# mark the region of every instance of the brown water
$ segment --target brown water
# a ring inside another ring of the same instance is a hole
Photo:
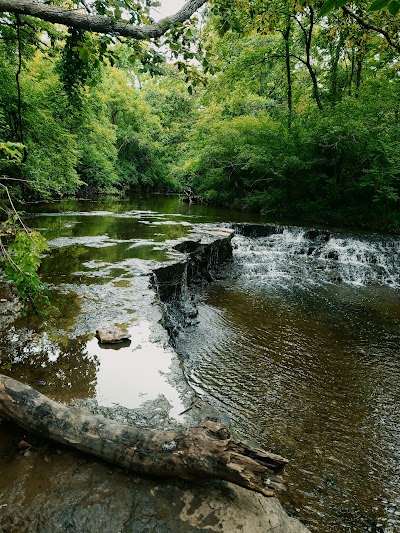
[[[205,290],[200,298],[198,324],[185,332],[178,344],[178,350],[188,357],[187,376],[199,395],[230,416],[234,429],[239,435],[289,458],[291,463],[285,468],[290,491],[283,500],[288,509],[314,531],[379,531],[392,532],[400,530],[400,292],[387,286],[363,285],[352,275],[352,283],[329,283],[319,277],[320,262],[316,272],[299,264],[309,261],[308,252],[294,256],[268,242],[238,237],[233,265],[225,273],[228,278]]]
[[[284,502],[287,508],[315,531],[328,532],[400,531],[400,434],[399,399],[400,292],[395,288],[398,266],[391,251],[398,243],[382,237],[367,241],[347,235],[345,240],[332,240],[329,245],[342,254],[341,266],[327,258],[332,248],[317,256],[304,249],[304,237],[290,231],[285,242],[262,241],[237,237],[233,264],[224,272],[224,279],[209,287],[200,297],[198,324],[184,331],[178,341],[178,350],[185,355],[186,374],[199,395],[230,416],[235,432],[292,460],[286,471],[290,490]],[[134,408],[143,400],[141,388],[148,390],[147,400],[161,392],[178,411],[179,403],[170,385],[159,377],[171,360],[169,349],[150,336],[149,322],[138,320],[138,305],[151,305],[152,293],[148,286],[149,266],[169,259],[163,244],[187,234],[193,224],[204,222],[262,221],[262,218],[200,206],[188,207],[169,196],[123,200],[109,199],[100,202],[70,201],[33,206],[29,225],[41,229],[50,242],[50,251],[43,260],[42,275],[52,288],[52,307],[44,321],[29,316],[7,322],[0,336],[0,364],[3,372],[41,388],[42,392],[60,400],[93,399],[108,407],[115,402]],[[135,331],[135,343],[112,353],[100,349],[92,336],[97,326],[111,319]],[[11,425],[0,425],[0,469],[8,448],[18,432]],[[390,242],[389,249],[382,249],[381,242]]]

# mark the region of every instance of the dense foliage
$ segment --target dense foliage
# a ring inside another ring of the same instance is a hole
[[[399,227],[400,157],[399,142],[400,54],[397,40],[399,20],[392,3],[386,2],[386,10],[340,2],[300,3],[284,0],[266,2],[259,0],[231,1],[213,0],[203,18],[202,26],[175,25],[164,37],[170,49],[160,54],[152,44],[111,38],[73,29],[64,30],[28,16],[7,14],[0,20],[0,78],[2,82],[0,101],[0,183],[20,200],[145,190],[180,190],[190,187],[206,201],[260,211],[267,214],[387,228]],[[121,20],[122,3],[109,3],[103,8]],[[150,14],[142,6],[131,22],[146,22]],[[12,155],[13,146],[24,146]]]
[[[319,18],[313,6],[284,2],[221,2],[216,2],[208,23],[206,40],[217,71],[200,97],[201,108],[187,147],[186,155],[180,169],[181,179],[185,180],[205,198],[225,205],[258,210],[276,216],[292,216],[308,220],[394,228],[400,225],[399,195],[400,191],[399,111],[400,99],[400,53],[380,33],[367,29],[345,14]],[[398,18],[379,12],[373,21],[368,14],[369,24],[387,28],[394,36],[398,30]]]

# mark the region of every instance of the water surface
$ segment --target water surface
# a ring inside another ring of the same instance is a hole
[[[185,373],[199,395],[230,416],[235,433],[289,458],[291,462],[286,470],[289,490],[283,504],[316,532],[400,531],[400,416],[399,346],[400,342],[399,241],[390,237],[334,233],[327,242],[309,241],[302,229],[288,228],[283,232],[260,239],[237,236],[234,240],[234,259],[217,282],[200,294],[198,323],[181,332],[177,347],[185,357]],[[68,402],[85,399],[95,400],[107,408],[117,403],[134,408],[162,394],[177,415],[182,407],[176,391],[166,377],[173,355],[162,334],[154,336],[151,311],[144,318],[137,310],[153,308],[154,296],[148,285],[148,269],[170,258],[164,245],[186,235],[196,223],[267,222],[261,217],[202,206],[186,206],[173,197],[156,196],[121,200],[113,198],[93,202],[72,200],[32,206],[28,224],[43,231],[51,246],[43,261],[41,274],[51,288],[52,305],[45,320],[30,316],[9,320],[0,335],[0,364],[3,372],[34,386],[55,399]],[[132,332],[132,344],[113,350],[100,348],[93,334],[97,327],[112,320]],[[14,430],[7,425],[1,425],[0,470]]]
[[[230,416],[234,429],[240,436],[288,457],[291,461],[286,470],[290,490],[284,500],[289,509],[315,531],[398,531],[400,527],[400,356],[400,302],[398,286],[400,274],[397,266],[400,252],[399,241],[388,239],[388,247],[374,238],[346,236],[346,245],[341,237],[334,237],[331,242],[318,244],[304,238],[304,231],[293,228],[285,233],[264,238],[235,237],[234,263],[224,272],[226,279],[206,289],[200,299],[198,324],[185,332],[178,342],[178,350],[187,356],[187,376],[200,395]],[[326,249],[338,251],[339,257],[333,260],[324,255]]]

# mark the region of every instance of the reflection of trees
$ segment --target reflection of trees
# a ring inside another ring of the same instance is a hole
[[[72,246],[51,250],[50,254],[44,257],[40,268],[40,274],[43,280],[47,282],[51,282],[55,284],[60,283],[67,283],[71,281],[71,275],[76,272],[82,269],[82,262],[86,261],[88,256],[88,249],[79,245]]]
[[[153,244],[140,244],[140,240],[160,242],[170,239],[177,239],[186,235],[188,231],[187,227],[179,224],[163,224],[159,225],[143,224],[132,224],[132,219],[111,219],[107,217],[94,217],[97,222],[97,235],[107,235],[113,239],[139,239],[138,247],[129,242],[106,243],[97,247],[80,243],[53,249],[43,258],[40,273],[44,281],[56,284],[60,283],[77,282],[76,277],[72,274],[86,270],[82,263],[96,261],[108,263],[118,263],[127,259],[134,258],[149,260],[162,261],[166,259],[165,251],[153,250]],[[95,236],[84,230],[82,235],[75,234],[74,237],[87,236]],[[88,229],[87,225],[76,226],[79,231]],[[105,219],[109,220],[107,227],[99,224]],[[84,217],[88,220],[92,217]]]
[[[86,237],[92,237],[102,235],[107,235],[112,239],[153,239],[155,233],[166,233],[162,240],[171,239],[187,235],[188,227],[180,224],[164,224],[160,226],[153,226],[151,222],[158,222],[160,219],[144,215],[143,218],[151,223],[149,224],[144,224],[137,218],[133,216],[122,217],[110,215],[81,215],[77,214],[71,215],[60,214],[59,216],[50,216],[42,215],[31,220],[31,226],[41,228],[47,239],[63,237],[69,238]]]
[[[96,376],[98,362],[96,357],[88,354],[86,346],[89,338],[85,335],[74,339],[62,338],[57,341],[52,340],[45,334],[37,340],[32,340],[12,347],[12,354],[8,346],[8,355],[2,355],[0,360],[1,372],[36,388],[41,392],[58,401],[68,402],[76,398],[90,398],[95,396]],[[47,382],[43,387],[37,384],[41,382]]]
[[[70,327],[74,325],[81,312],[81,298],[76,292],[72,291],[67,293],[55,291],[50,292],[49,296],[51,305],[46,310],[45,316],[40,316],[30,313],[17,317],[14,323],[15,327],[20,331],[25,328],[38,332],[51,331],[67,331]],[[4,337],[4,333],[0,332],[0,336]]]

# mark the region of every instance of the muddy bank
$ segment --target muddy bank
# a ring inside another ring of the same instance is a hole
[[[117,468],[40,440],[3,421],[0,425],[0,453],[2,461],[2,473],[0,483],[0,527],[3,532],[37,531],[42,532],[74,531],[82,533],[95,531],[148,532],[242,531],[247,532],[301,532],[307,530],[300,523],[288,517],[276,499],[267,499],[227,483],[211,482],[196,485],[176,480],[164,481],[129,475]],[[172,356],[167,381],[178,392],[183,410],[172,413],[170,404],[161,397],[154,401],[144,402],[140,409],[101,405],[93,398],[78,401],[79,405],[119,420],[127,420],[143,426],[157,428],[196,424],[205,416],[218,416],[210,407],[199,402],[185,380],[180,361],[168,346],[169,340],[163,325],[166,313],[145,290],[144,284],[154,275],[159,297],[165,303],[184,300],[188,279],[193,281],[212,277],[212,268],[229,256],[232,232],[203,229],[192,233],[187,240],[181,239],[166,250],[171,259],[162,267],[152,268],[141,275],[139,284],[133,287],[143,290],[141,305],[136,308],[137,319],[147,321],[150,325],[149,341],[167,350]],[[33,445],[29,450],[20,450],[18,446],[22,439]],[[90,318],[86,318],[87,326],[92,326]]]

